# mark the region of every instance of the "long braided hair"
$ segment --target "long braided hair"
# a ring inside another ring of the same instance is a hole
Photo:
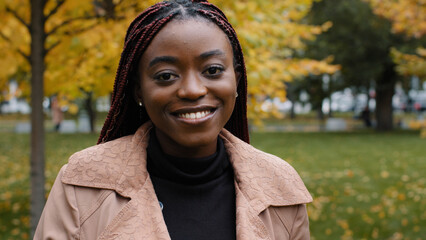
[[[117,138],[135,133],[139,126],[150,120],[150,119],[144,108],[142,110],[133,97],[133,89],[137,83],[137,68],[139,60],[157,33],[169,22],[173,19],[185,19],[202,18],[214,23],[228,36],[233,50],[234,58],[234,66],[239,76],[237,89],[238,97],[236,100],[233,112],[225,127],[229,131],[236,136],[246,142],[249,142],[247,115],[247,79],[242,50],[235,31],[221,10],[206,0],[172,0],[158,3],[150,7],[136,17],[130,25],[127,31],[123,50],[117,71],[112,96],[111,107],[109,111],[98,140],[98,144],[116,139]]]

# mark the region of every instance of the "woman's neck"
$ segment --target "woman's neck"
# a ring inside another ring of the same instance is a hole
[[[206,157],[196,158],[193,157],[189,158],[185,158],[175,157],[167,154],[162,150],[158,140],[152,131],[147,150],[148,157],[147,166],[148,171],[151,175],[175,182],[190,184],[197,184],[204,183],[216,178],[221,175],[228,169],[230,165],[223,143],[221,139],[217,138],[218,151],[211,155]]]
[[[166,136],[157,128],[155,128],[154,133],[161,147],[163,152],[168,155],[179,158],[201,158],[209,156],[213,154],[217,151],[217,141],[206,143],[202,143],[192,146],[184,146],[174,141],[170,138]]]

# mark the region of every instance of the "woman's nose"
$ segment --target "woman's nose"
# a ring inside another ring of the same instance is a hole
[[[188,75],[182,79],[181,84],[177,93],[179,98],[184,99],[192,100],[196,100],[206,95],[207,93],[207,89],[202,80],[195,74],[188,74]]]

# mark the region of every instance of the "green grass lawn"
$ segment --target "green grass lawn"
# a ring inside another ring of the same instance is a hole
[[[314,202],[307,206],[310,218],[312,239],[426,239],[426,139],[420,139],[417,132],[400,132],[386,133],[364,132],[354,132],[350,133],[253,133],[252,144],[263,150],[279,156],[285,159],[297,169],[314,198]]]
[[[286,159],[300,174],[314,198],[314,202],[308,205],[312,239],[318,240],[323,239],[424,239],[426,235],[426,139],[420,139],[418,132],[400,132],[386,133],[364,132],[352,132],[348,133],[252,133],[252,144],[261,149]],[[29,207],[29,135],[3,132],[0,141],[0,233],[0,239],[28,239]],[[98,136],[89,134],[75,134],[69,135],[49,133],[46,136],[46,189],[50,189],[58,171],[72,153],[95,143]]]

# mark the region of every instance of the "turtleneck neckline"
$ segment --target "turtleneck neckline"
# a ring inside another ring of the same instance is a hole
[[[151,175],[177,183],[192,185],[197,185],[206,183],[221,176],[227,169],[230,165],[224,146],[222,139],[218,137],[217,144],[217,151],[213,154],[209,156],[200,158],[185,158],[175,157],[164,153],[154,131],[151,131],[149,143],[147,149],[147,170]]]

